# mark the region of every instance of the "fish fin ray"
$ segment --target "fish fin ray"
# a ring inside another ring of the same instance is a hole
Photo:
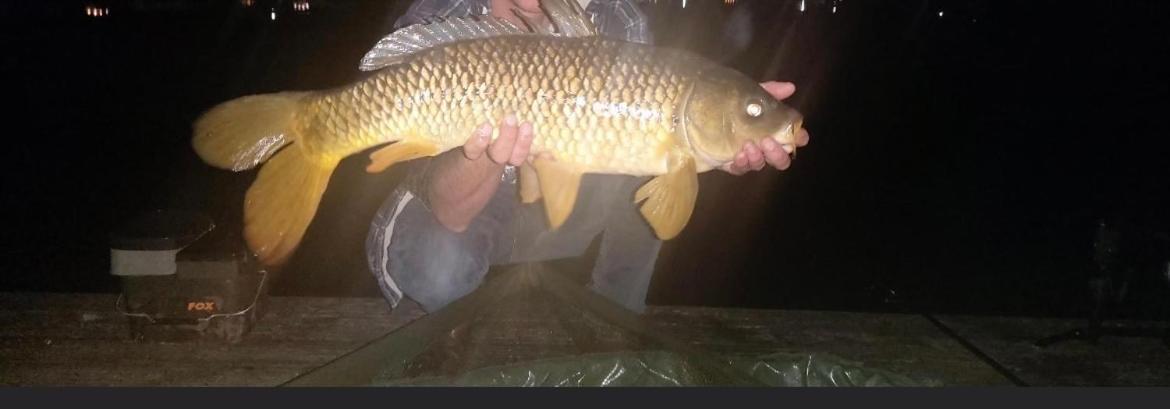
[[[545,0],[541,2],[541,7],[550,21],[557,29],[557,35],[568,37],[585,37],[597,35],[598,33],[595,27],[586,15],[585,11],[581,6],[579,2],[575,0]]]
[[[241,97],[217,105],[199,117],[194,124],[192,146],[201,159],[212,166],[237,171],[250,169],[266,161],[282,148],[297,138],[295,127],[297,115],[301,109],[300,101],[308,92],[283,92]]]
[[[263,166],[257,178],[246,193],[244,215],[244,233],[248,245],[264,265],[277,267],[284,264],[298,246],[314,216],[332,173],[340,160],[335,158],[310,158],[297,146],[293,146],[279,153]]]
[[[362,58],[358,69],[364,71],[372,71],[403,62],[410,56],[420,51],[453,42],[506,35],[531,34],[531,32],[514,24],[509,21],[490,16],[480,16],[476,19],[468,18],[450,18],[446,21],[416,24],[402,28],[382,38]]]
[[[560,227],[570,215],[575,204],[579,188],[582,172],[555,160],[546,158],[537,158],[533,162],[539,183],[541,196],[543,197],[547,217],[549,222],[550,228],[554,230]]]
[[[539,178],[535,170],[532,165],[524,165],[519,168],[520,195],[522,203],[533,203],[537,201],[541,198],[541,192],[539,182]]]
[[[668,172],[652,179],[638,189],[635,195],[635,202],[643,202],[640,208],[640,212],[661,240],[668,240],[678,235],[688,222],[692,214],[698,191],[698,176],[694,158],[677,153],[671,155]]]
[[[545,0],[540,3],[542,9],[557,31],[552,32],[532,24],[527,18],[521,15],[521,19],[527,27],[521,27],[508,20],[488,15],[432,20],[404,27],[382,38],[362,58],[358,68],[363,71],[372,71],[404,62],[412,55],[423,50],[442,45],[460,41],[508,35],[528,34],[533,35],[547,35],[563,37],[585,37],[598,35],[596,28],[586,16],[584,9],[574,0]]]
[[[371,163],[367,166],[366,171],[370,173],[376,173],[381,172],[394,164],[419,158],[433,156],[441,152],[440,147],[434,142],[418,140],[401,140],[377,150],[370,154]]]
[[[532,21],[526,16],[517,9],[511,9],[513,15],[517,18],[524,24],[528,31],[533,33],[546,35],[554,33],[549,31],[544,27]]]

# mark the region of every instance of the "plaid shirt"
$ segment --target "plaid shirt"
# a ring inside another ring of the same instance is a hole
[[[586,13],[603,36],[636,43],[651,44],[653,40],[644,14],[633,4],[633,0],[591,0],[586,8]],[[427,18],[436,17],[463,17],[487,14],[491,0],[416,0],[402,17],[397,20],[394,28],[401,28],[409,25],[421,23]]]

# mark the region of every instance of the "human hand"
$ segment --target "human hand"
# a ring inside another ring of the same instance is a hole
[[[786,144],[782,145],[770,138],[765,139],[760,142],[761,147],[751,141],[746,142],[733,161],[724,165],[721,169],[733,175],[742,175],[750,171],[757,171],[762,169],[765,163],[779,170],[787,169],[791,165],[790,153],[794,152],[796,147],[808,145],[809,139],[809,133],[802,127],[795,137],[796,146]],[[788,99],[795,91],[795,85],[788,82],[769,81],[760,84],[767,92],[779,100]]]
[[[485,156],[494,163],[504,165],[520,166],[528,159],[533,138],[533,126],[527,122],[520,124],[515,114],[509,114],[499,123],[499,135],[495,141],[491,141],[493,127],[488,123],[481,124],[463,146],[464,155],[471,160],[478,160]]]

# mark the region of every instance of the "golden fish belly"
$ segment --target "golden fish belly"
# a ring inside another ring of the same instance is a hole
[[[376,145],[399,140],[425,140],[437,144],[442,151],[462,146],[477,126],[486,122],[495,124],[509,112],[534,126],[533,153],[549,152],[560,162],[572,164],[583,172],[649,175],[666,173],[666,153],[680,145],[676,132],[677,108],[692,78],[683,64],[668,51],[595,37],[570,39],[539,36],[505,36],[449,44],[426,51],[401,64],[385,68],[365,80],[348,87],[316,94],[308,101],[310,114],[301,123],[314,138],[303,141],[307,150],[341,157]]]

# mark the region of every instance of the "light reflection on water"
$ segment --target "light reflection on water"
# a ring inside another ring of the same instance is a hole
[[[85,12],[86,16],[97,18],[101,17],[105,17],[109,15],[110,11],[109,7],[96,5],[85,5]]]
[[[167,15],[156,14],[147,18],[173,18],[185,14],[211,11],[224,15],[231,14],[230,7],[253,10],[254,15],[264,20],[273,21],[284,15],[310,15],[316,8],[311,0],[234,0],[212,1],[182,0],[150,1],[82,0],[65,9],[46,3],[31,3],[8,7],[6,11],[20,18],[22,14],[64,17],[77,11],[73,7],[82,8],[84,17],[91,18],[109,17],[114,9],[118,9],[120,15],[146,15],[150,13],[167,12]],[[814,14],[827,15],[847,12],[846,0],[650,0],[635,0],[641,8],[649,14],[661,13],[666,9],[684,10],[691,13],[707,13],[716,8],[735,9],[742,7],[753,9],[752,14],[760,14],[759,10],[764,10],[765,14],[777,15],[789,9],[798,17]],[[928,14],[940,20],[973,23],[980,17],[985,6],[977,2],[960,5],[944,2],[945,7],[932,7]],[[925,2],[892,2],[881,6],[896,9],[914,9]],[[325,6],[351,7],[359,2],[327,2]],[[707,27],[680,25],[680,31],[704,31]]]
[[[130,15],[149,16],[150,13],[167,12],[168,16],[150,16],[158,18],[166,18],[189,13],[195,13],[208,10],[231,6],[232,3],[223,3],[189,0],[180,0],[149,2],[120,2],[116,0],[110,1],[91,1],[79,2],[85,16],[89,18],[101,18],[110,16],[113,8],[117,8],[123,14]],[[245,9],[258,8],[267,20],[274,21],[280,16],[286,14],[309,15],[313,9],[312,0],[297,0],[290,2],[275,0],[238,0],[235,7],[241,7]],[[61,10],[50,5],[31,4],[15,8],[17,17],[22,17],[21,14],[34,15],[45,15],[63,17],[66,10]],[[0,11],[7,11],[1,7]]]

